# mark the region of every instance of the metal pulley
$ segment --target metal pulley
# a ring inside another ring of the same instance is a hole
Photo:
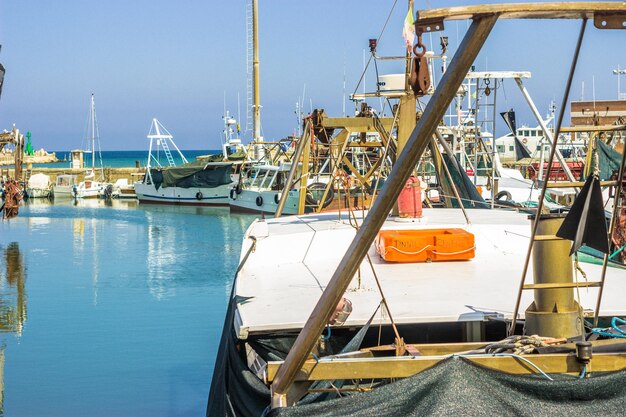
[[[489,79],[485,79],[484,82],[486,87],[485,88],[484,92],[486,96],[490,96],[491,92],[491,88],[489,87],[490,81]]]
[[[414,57],[412,62],[410,75],[409,79],[409,83],[415,95],[420,96],[426,95],[431,85],[430,72],[429,72],[427,59],[425,56],[427,50],[426,46],[422,43],[422,36],[420,33],[417,37],[417,42],[413,49]],[[421,52],[417,51],[421,48]]]

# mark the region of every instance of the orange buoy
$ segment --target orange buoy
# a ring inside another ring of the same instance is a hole
[[[407,181],[399,196],[397,201],[399,216],[402,217],[406,217],[417,218],[422,217],[422,200],[420,182],[418,178],[411,176]]]
[[[381,230],[378,234],[376,241],[376,249],[381,258],[388,262],[407,262],[451,261],[472,259],[475,255],[475,243],[473,234],[463,229],[455,228],[447,229],[388,230]]]

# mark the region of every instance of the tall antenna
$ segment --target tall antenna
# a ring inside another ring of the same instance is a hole
[[[345,117],[346,115],[346,57],[345,48],[344,46],[343,57],[343,86],[342,107],[342,116]]]
[[[252,113],[253,99],[253,56],[254,52],[253,33],[253,19],[252,0],[247,0],[246,3],[246,121],[245,134],[252,131],[253,125],[253,117]]]

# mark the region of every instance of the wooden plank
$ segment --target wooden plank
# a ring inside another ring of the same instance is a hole
[[[547,188],[564,188],[579,187],[583,187],[585,183],[586,182],[549,182],[547,186]],[[617,185],[617,181],[600,181],[600,186],[604,187],[609,186],[615,186]]]
[[[500,19],[576,19],[587,18],[592,19],[596,16],[624,16],[626,12],[623,2],[547,2],[545,3],[521,3],[477,5],[442,8],[418,11],[416,21],[416,28],[430,31],[443,30],[443,20],[466,20],[495,13]],[[613,28],[612,24],[600,27]],[[440,28],[436,27],[439,22]],[[595,22],[597,27],[599,22]]]
[[[348,129],[352,132],[376,132],[374,120],[370,117],[343,117],[337,118],[325,117],[321,119],[320,125],[325,128],[344,128]],[[383,125],[388,130],[390,130],[394,119],[390,117],[384,117],[379,119]]]
[[[580,126],[562,127],[561,130],[562,133],[587,132],[603,132],[622,131],[626,131],[626,125],[607,125],[603,126]]]
[[[404,356],[402,357],[368,358],[322,360],[318,362],[313,360],[306,361],[295,379],[299,381],[366,379],[379,378],[406,378],[421,372],[435,365],[450,356],[422,356],[412,357]],[[582,366],[577,360],[574,353],[571,354],[557,354],[525,355],[524,357],[546,373],[571,374],[579,374]],[[478,365],[499,371],[512,374],[537,374],[538,370],[520,358],[509,356],[479,355],[463,356]],[[587,368],[587,372],[607,372],[620,370],[626,368],[626,354],[594,354],[592,361]],[[268,381],[273,382],[277,372],[282,362],[268,362],[267,373]]]

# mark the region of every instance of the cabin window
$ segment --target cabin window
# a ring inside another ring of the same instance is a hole
[[[535,137],[537,136],[537,131],[535,130],[531,130],[530,132],[530,136]]]
[[[515,151],[515,147],[513,146],[509,146],[509,151],[514,152]]]
[[[503,145],[497,145],[497,148],[498,152],[504,152],[505,150],[505,146]]]

